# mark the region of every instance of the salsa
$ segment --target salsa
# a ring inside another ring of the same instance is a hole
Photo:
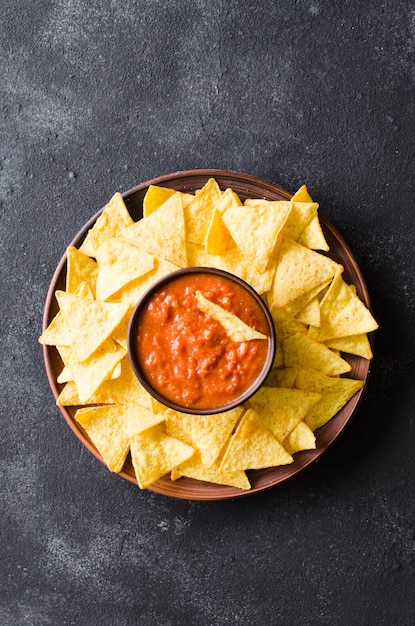
[[[176,278],[162,287],[147,302],[139,318],[137,325],[136,348],[138,359],[144,375],[154,389],[165,398],[187,408],[208,409],[225,405],[238,397],[251,387],[262,371],[268,355],[268,339],[256,339],[238,342],[231,340],[219,322],[200,310],[196,294],[199,290],[205,297],[238,317],[246,324],[265,335],[269,334],[266,317],[258,304],[248,291],[231,280],[221,276],[205,273],[191,273]]]

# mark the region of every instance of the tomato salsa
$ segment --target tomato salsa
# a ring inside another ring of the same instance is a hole
[[[231,340],[220,323],[207,314],[203,313],[199,307],[196,294],[198,290],[205,297],[241,319],[246,324],[265,335],[269,336],[269,327],[263,311],[252,295],[237,283],[222,276],[202,272],[181,275],[161,286],[146,303],[137,321],[135,345],[140,366],[148,382],[161,396],[183,407],[199,409],[209,409],[223,406],[239,397],[255,382],[262,371],[266,362],[269,348],[267,339],[259,339],[237,342]]]

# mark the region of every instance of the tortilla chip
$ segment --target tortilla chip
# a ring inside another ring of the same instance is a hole
[[[232,472],[237,470],[258,469],[277,466],[292,463],[293,459],[285,450],[270,431],[269,429],[264,427],[261,419],[253,409],[248,409],[242,418],[236,431],[232,437],[228,446],[224,454],[223,460],[219,469],[220,472]]]
[[[73,246],[69,246],[67,249],[67,259],[66,282],[66,291],[72,293],[76,293],[82,283],[86,283],[89,287],[93,295],[95,294],[98,269],[97,263],[91,258]]]
[[[167,418],[166,432],[170,435],[178,438],[199,451],[204,468],[208,468],[212,466],[218,458],[224,445],[229,438],[235,426],[243,411],[243,407],[238,407],[229,411],[210,415],[195,415],[180,413],[176,411],[168,411]]]
[[[129,283],[153,270],[155,261],[153,256],[126,242],[116,238],[108,238],[100,244],[96,251],[96,256],[99,269],[96,284],[96,291],[97,299],[102,300],[106,300]]]
[[[284,362],[286,367],[304,367],[313,368],[322,372],[329,376],[335,376],[351,371],[350,364],[332,351],[326,346],[313,340],[301,333],[298,333],[284,340],[283,346],[284,356]]]
[[[331,279],[339,272],[343,270],[342,266],[326,256],[309,249],[287,238],[283,238],[280,248],[271,295],[270,296],[273,306],[282,307],[326,281]]]
[[[206,468],[202,462],[199,453],[195,453],[191,458],[172,470],[171,476],[172,480],[176,480],[181,477],[184,476],[198,480],[205,481],[212,483],[231,486],[245,490],[249,490],[251,486],[244,470],[238,470],[231,472],[220,472],[218,463]]]
[[[96,249],[103,240],[109,237],[114,237],[124,228],[128,227],[134,223],[128,212],[121,194],[117,191],[113,196],[109,202],[105,207],[102,213],[95,222],[94,226],[89,230],[86,237],[79,250],[86,255],[93,257],[95,256]]]
[[[264,383],[264,387],[273,387],[292,388],[294,385],[297,372],[295,367],[274,367],[270,372]]]
[[[227,209],[223,215],[223,220],[232,237],[245,257],[261,272],[265,271],[271,256],[278,241],[278,237],[290,214],[291,206],[289,202],[252,206],[235,207]]]
[[[325,343],[329,348],[338,350],[350,354],[356,355],[369,360],[373,358],[373,355],[371,347],[367,334],[363,333],[362,334],[352,335],[345,337],[340,337],[336,339],[329,340]]]
[[[258,339],[267,339],[267,336],[244,323],[240,318],[226,310],[219,305],[209,300],[202,295],[200,291],[196,291],[196,295],[199,307],[202,312],[216,320],[224,329],[228,337],[235,342],[243,342]]]
[[[130,447],[132,462],[139,487],[144,489],[169,472],[175,467],[189,459],[194,453],[194,449],[175,438],[168,436],[158,425],[150,429],[136,435],[131,440]]]
[[[310,410],[305,419],[306,424],[314,431],[326,423],[339,412],[342,407],[365,385],[364,381],[345,378],[332,378],[316,370],[299,368],[297,373],[296,384],[297,388],[322,394],[321,400],[314,405]]]
[[[316,327],[320,327],[320,303],[318,298],[314,297],[297,315],[296,318],[304,324],[307,325],[311,325]]]
[[[71,340],[70,344],[73,348],[78,361],[82,362],[88,359],[110,336],[113,331],[128,312],[128,307],[122,304],[101,302],[82,297],[76,294],[71,294],[61,291],[57,291],[56,296],[67,326]]]
[[[312,407],[321,399],[321,395],[318,393],[296,389],[262,387],[250,400],[250,404],[256,412],[265,427],[270,430],[276,439],[281,443],[288,435],[307,414]]]
[[[163,258],[180,267],[185,267],[187,264],[186,251],[184,218],[181,194],[176,192],[154,212],[120,232],[118,238],[143,250],[151,255]]]
[[[124,429],[124,423],[125,407],[111,406],[109,407],[91,407],[80,409],[75,413],[75,418],[87,433],[108,467],[110,471],[118,473],[122,470],[129,450],[129,441]]]
[[[81,404],[86,404],[104,381],[110,378],[114,369],[126,354],[125,350],[110,339],[101,345],[100,349],[93,353],[88,359],[81,363],[77,359],[73,350],[70,346],[56,346],[65,366],[67,366],[70,370],[77,388],[79,399]]]
[[[321,322],[319,328],[310,328],[309,335],[312,339],[320,342],[347,336],[367,333],[377,329],[378,325],[369,310],[356,294],[349,287],[343,279],[341,274],[337,274],[330,287],[320,304]]]
[[[213,212],[221,200],[222,194],[216,181],[212,177],[195,196],[193,200],[188,206],[184,207],[184,212],[187,240],[201,245],[205,244],[206,238],[212,219]],[[174,262],[174,259],[168,259]]]
[[[287,452],[292,455],[300,451],[314,449],[316,448],[316,438],[313,432],[305,422],[301,421],[289,434],[283,442],[283,445]]]

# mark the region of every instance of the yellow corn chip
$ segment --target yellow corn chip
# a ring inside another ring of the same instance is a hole
[[[294,385],[297,372],[296,368],[292,367],[289,368],[285,367],[277,367],[272,369],[265,382],[263,386],[270,387],[275,387],[292,388]]]
[[[232,207],[226,210],[222,218],[232,237],[245,257],[249,258],[251,263],[261,272],[265,271],[271,256],[278,241],[278,237],[290,214],[291,206],[289,202],[282,202],[277,204],[273,203],[254,206]]]
[[[122,304],[102,302],[61,291],[57,291],[56,296],[71,338],[71,344],[79,361],[82,362],[89,358],[110,336],[113,331],[123,319],[128,311],[128,307]]]
[[[300,321],[306,325],[311,325],[316,327],[320,326],[320,303],[318,298],[314,297],[297,315],[296,318]]]
[[[95,256],[96,247],[107,237],[115,237],[118,232],[134,223],[126,208],[124,201],[120,193],[117,191],[105,207],[101,215],[99,216],[94,225],[89,231],[85,239],[80,248],[81,252],[89,256]]]
[[[127,284],[153,270],[155,262],[153,256],[126,242],[116,238],[108,238],[102,242],[96,250],[96,256],[99,268],[96,285],[96,295],[98,300],[106,300],[111,296],[122,288]]]
[[[243,411],[242,406],[229,411],[212,415],[197,415],[185,414],[174,411],[169,411],[167,415],[167,421],[166,430],[167,434],[176,437],[195,448],[199,450],[202,462],[205,468],[210,468],[218,458],[225,443],[228,439]]]
[[[349,287],[342,278],[341,274],[337,274],[330,287],[320,304],[321,322],[319,328],[310,328],[309,336],[317,341],[325,341],[341,337],[366,333],[376,330],[378,326],[371,313],[360,299]]]
[[[232,437],[228,446],[224,454],[223,460],[219,469],[220,472],[230,472],[238,470],[257,469],[288,464],[294,461],[277,440],[268,428],[264,427],[262,421],[253,409],[248,409],[242,418],[236,431]]]
[[[193,448],[175,438],[169,436],[159,427],[157,426],[134,436],[131,440],[130,447],[132,461],[139,487],[144,489],[169,472],[175,467],[184,462],[194,454]]]
[[[297,373],[296,382],[296,386],[300,389],[317,392],[322,395],[321,400],[314,405],[310,410],[305,419],[306,424],[314,431],[323,425],[338,413],[338,412],[364,385],[364,381],[357,380],[346,378],[332,378],[316,370],[299,368]]]
[[[70,245],[67,249],[67,260],[66,283],[66,291],[72,293],[76,293],[82,283],[86,283],[91,290],[92,294],[95,294],[98,269],[97,263],[91,258],[74,247]]]
[[[244,323],[240,318],[226,310],[219,305],[209,300],[202,295],[200,291],[196,291],[196,295],[199,307],[202,312],[219,322],[225,330],[228,337],[235,342],[242,342],[257,339],[267,339],[267,336]]]
[[[156,415],[146,407],[135,404],[124,404],[125,409],[124,414],[124,428],[126,437],[130,440],[136,435],[143,432],[148,429],[159,424],[165,420],[165,415],[161,413]]]
[[[212,483],[231,486],[245,490],[249,490],[251,486],[244,470],[239,470],[225,473],[220,471],[217,463],[207,469],[202,462],[199,453],[195,453],[191,458],[172,470],[171,476],[172,480],[176,480],[181,477],[184,476],[198,480],[205,481]]]
[[[284,340],[283,348],[284,354],[284,362],[286,367],[304,367],[313,368],[322,372],[330,376],[335,376],[351,371],[350,364],[332,351],[326,346],[313,340],[301,333],[298,333]]]
[[[335,339],[329,340],[325,344],[332,349],[336,349],[342,352],[359,356],[369,360],[373,358],[373,355],[370,343],[366,334],[362,333],[363,334],[352,335]]]
[[[122,240],[131,244],[148,253],[165,259],[181,267],[187,266],[184,218],[181,194],[176,192],[154,212],[120,232],[117,236]]]
[[[326,256],[304,247],[290,239],[283,238],[280,248],[272,291],[270,296],[272,305],[278,307],[283,307],[288,303],[328,280],[332,279],[338,272],[343,270],[342,266]]]
[[[80,409],[75,413],[75,418],[82,426],[103,458],[110,471],[119,473],[122,470],[129,450],[129,440],[125,433],[124,426],[124,417],[125,411],[124,407],[111,406],[109,407],[91,407]]]
[[[292,197],[291,200],[293,202],[312,202],[312,199],[305,184],[303,184]]]
[[[318,393],[296,389],[262,387],[250,400],[250,404],[256,412],[265,427],[269,429],[281,444],[287,436],[307,414],[312,407],[320,400],[321,395]]]
[[[222,194],[216,181],[211,177],[204,186],[195,196],[192,202],[184,208],[185,223],[187,240],[201,245],[205,245],[206,236],[210,226],[213,212],[221,200]],[[168,259],[174,262],[178,262],[173,259]]]
[[[283,442],[283,445],[287,452],[292,455],[299,451],[312,449],[316,449],[316,438],[313,432],[305,422],[301,421],[289,434]]]
[[[67,366],[70,370],[77,388],[79,399],[81,404],[86,404],[91,397],[97,390],[104,380],[110,379],[114,369],[126,354],[126,350],[109,339],[101,345],[100,349],[95,352],[85,361],[81,363],[78,361],[73,350],[70,346],[56,346],[65,366]]]

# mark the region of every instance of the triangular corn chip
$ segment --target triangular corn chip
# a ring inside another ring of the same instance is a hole
[[[291,206],[289,202],[282,202],[275,205],[274,203],[251,206],[235,207],[227,209],[223,215],[223,220],[231,235],[241,251],[260,272],[265,272],[271,256],[278,241],[278,237],[290,214]]]
[[[192,456],[195,452],[193,448],[175,438],[169,436],[158,426],[152,428],[134,436],[131,440],[130,447],[132,461],[139,487],[144,489],[185,461]]]
[[[326,256],[304,247],[288,238],[283,238],[280,248],[271,295],[271,302],[274,306],[283,307],[290,302],[326,281],[332,279],[338,272],[343,270],[342,266]]]
[[[367,333],[377,329],[378,325],[367,307],[346,283],[343,279],[341,274],[337,274],[330,287],[320,304],[321,322],[319,328],[310,328],[309,336],[317,341],[325,341],[341,337],[359,334]]]
[[[215,463],[214,465],[207,468],[203,464],[199,453],[195,453],[191,458],[172,470],[171,477],[173,481],[183,476],[212,483],[226,485],[236,487],[245,490],[249,490],[251,486],[247,477],[243,470],[238,470],[231,472],[224,473],[219,470],[219,465]]]
[[[110,471],[115,472],[120,472],[124,465],[129,449],[129,439],[126,435],[124,427],[124,420],[125,408],[117,406],[110,406],[106,407],[91,407],[80,409],[75,413],[75,418],[82,426],[103,458]]]
[[[216,320],[224,329],[229,338],[233,341],[238,342],[242,342],[257,339],[267,339],[267,336],[244,323],[240,318],[226,310],[222,307],[206,298],[202,295],[200,291],[196,291],[196,295],[199,307],[202,312]]]
[[[261,419],[263,425],[270,430],[281,444],[287,436],[307,414],[312,407],[320,400],[321,395],[317,393],[295,389],[263,387],[250,399],[250,404]]]
[[[330,376],[336,376],[350,371],[351,367],[349,363],[343,359],[323,344],[313,340],[301,333],[298,333],[284,340],[283,348],[284,354],[284,362],[286,367],[304,367],[313,368],[322,372]]]
[[[152,255],[161,257],[181,267],[185,267],[187,263],[186,252],[184,218],[181,194],[176,192],[154,212],[120,232],[118,236],[121,240],[125,241]]]
[[[56,296],[71,338],[71,344],[79,361],[82,362],[89,358],[110,336],[112,332],[126,315],[128,310],[128,306],[117,303],[109,303],[97,301],[61,291],[57,291]]]
[[[283,442],[283,445],[287,452],[292,455],[299,451],[312,449],[316,449],[316,438],[313,432],[305,422],[301,421],[289,434]]]
[[[262,421],[253,409],[248,409],[242,418],[236,431],[232,437],[224,455],[220,468],[220,472],[229,472],[238,470],[257,469],[287,464],[293,462],[292,456],[287,453],[268,428],[264,427]]]
[[[184,208],[185,223],[186,229],[186,237],[188,241],[202,245],[205,244],[207,232],[211,223],[213,212],[221,200],[222,194],[216,181],[211,177],[204,186],[195,196],[192,202]],[[168,259],[174,261],[174,259]]]
[[[357,380],[346,378],[332,378],[316,370],[299,368],[297,372],[296,382],[296,386],[300,389],[316,392],[322,395],[321,400],[314,405],[308,413],[305,419],[306,424],[314,431],[323,425],[338,413],[338,412],[364,385],[364,381]]]
[[[243,407],[239,407],[226,412],[210,415],[197,415],[185,414],[174,411],[168,411],[166,429],[167,434],[177,437],[189,445],[198,449],[200,454],[203,465],[208,468],[216,461],[219,456],[224,444],[230,436],[237,422],[243,411]]]
[[[117,191],[105,207],[102,213],[98,218],[92,228],[88,231],[87,235],[80,248],[81,252],[89,256],[95,256],[96,249],[103,240],[109,237],[115,237],[118,232],[134,223],[128,212],[121,194]]]
[[[82,283],[86,283],[90,287],[92,294],[95,294],[98,269],[97,263],[91,258],[73,246],[69,246],[67,249],[67,259],[66,282],[66,291],[72,293],[76,293]]]
[[[100,244],[96,251],[96,256],[99,268],[96,285],[96,297],[100,300],[105,300],[121,289],[127,284],[153,270],[155,262],[153,256],[126,242],[116,238],[108,238]]]

